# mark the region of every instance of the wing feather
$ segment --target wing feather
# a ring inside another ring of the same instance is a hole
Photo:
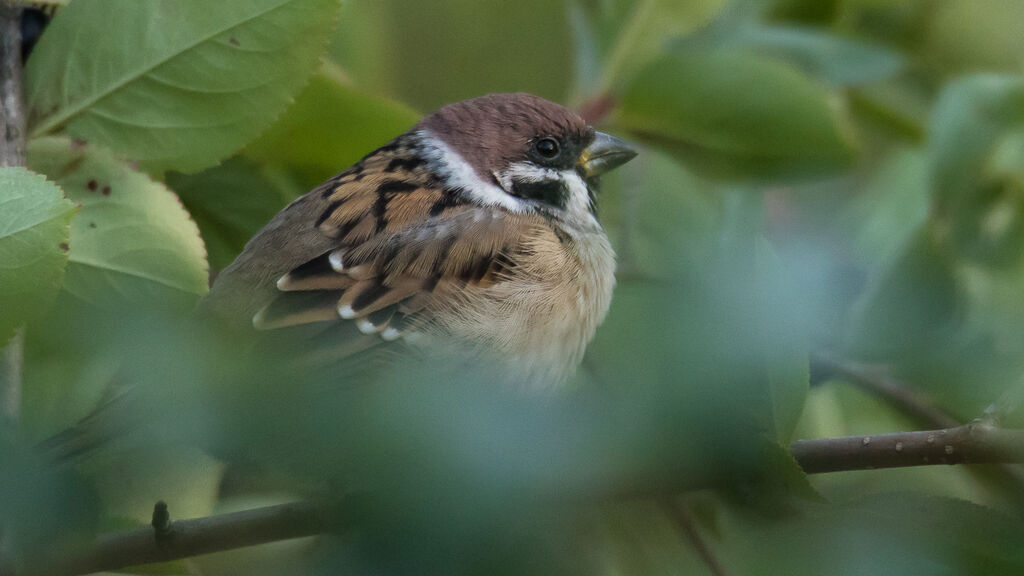
[[[496,207],[483,207],[462,201],[457,190],[445,190],[415,157],[403,156],[401,147],[386,147],[309,194],[321,211],[314,220],[322,239],[313,243],[322,248],[275,279],[276,289],[254,318],[256,328],[270,330],[322,323],[353,324],[359,330],[339,330],[340,337],[329,345],[334,351],[319,354],[340,357],[404,337],[431,323],[432,314],[471,292],[504,281],[523,254],[523,239],[542,224],[537,216],[511,213]]]

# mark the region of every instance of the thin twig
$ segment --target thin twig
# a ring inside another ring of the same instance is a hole
[[[729,573],[716,555],[700,532],[692,513],[687,503],[673,498],[665,498],[662,503],[666,512],[693,547],[702,560],[714,576],[729,576]]]
[[[936,428],[953,428],[962,423],[939,408],[912,388],[891,375],[884,367],[867,365],[838,358],[827,353],[819,352],[812,355],[812,365],[816,370],[847,380],[890,403],[906,414],[924,425]]]

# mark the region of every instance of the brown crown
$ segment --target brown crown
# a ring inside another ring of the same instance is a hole
[[[539,137],[551,135],[567,139],[583,139],[587,132],[587,125],[579,115],[562,106],[528,93],[495,93],[450,104],[423,119],[415,129],[426,129],[442,139],[472,165],[483,178],[490,179],[492,173],[513,162],[525,159],[531,141]]]

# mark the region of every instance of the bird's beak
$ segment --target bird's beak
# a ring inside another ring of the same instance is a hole
[[[595,139],[580,155],[577,166],[587,180],[596,177],[617,167],[629,161],[637,155],[637,151],[623,140],[601,132],[596,132]]]

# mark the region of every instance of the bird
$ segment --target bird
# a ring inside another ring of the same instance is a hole
[[[348,358],[379,347],[407,352],[453,348],[476,358],[492,358],[532,382],[559,385],[574,375],[587,346],[608,312],[615,283],[615,253],[597,216],[598,177],[636,157],[637,151],[625,141],[596,130],[570,109],[529,93],[493,93],[446,105],[285,207],[247,243],[240,255],[219,273],[199,309],[201,314],[233,326],[303,342],[300,348],[327,358]]]

